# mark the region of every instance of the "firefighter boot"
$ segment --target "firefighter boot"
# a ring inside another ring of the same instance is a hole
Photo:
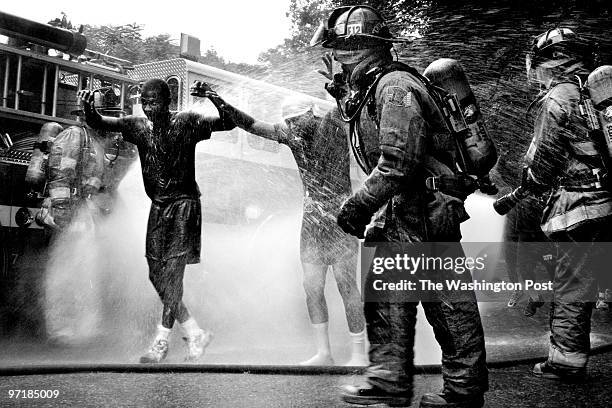
[[[607,292],[599,292],[598,297],[596,303],[595,309],[600,310],[609,310],[609,306],[607,302],[607,298],[608,298],[607,294],[608,290],[605,291]]]
[[[460,395],[442,392],[437,394],[431,393],[424,394],[421,399],[419,406],[419,408],[479,408],[484,406],[484,398],[483,394],[471,395]]]
[[[573,383],[580,383],[586,380],[586,368],[575,369],[571,371],[553,367],[548,361],[544,362],[535,364],[532,372],[536,377]]]
[[[342,387],[342,400],[350,404],[363,405],[385,404],[392,407],[407,407],[411,405],[412,392],[390,393],[370,384],[365,383],[359,386],[351,385],[346,385]]]
[[[524,310],[524,316],[529,317],[534,316],[538,308],[542,307],[545,303],[541,296],[541,295],[538,294],[536,299],[535,300],[530,296]]]

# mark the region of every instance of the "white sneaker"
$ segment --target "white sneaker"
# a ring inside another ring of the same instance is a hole
[[[524,295],[524,292],[520,290],[515,290],[510,297],[507,304],[507,307],[511,308],[515,306],[523,295]]]
[[[193,337],[183,337],[183,339],[186,343],[187,349],[187,355],[185,359],[186,362],[194,362],[201,358],[204,353],[205,349],[211,341],[213,337],[211,332],[200,329],[200,333]]]
[[[333,358],[328,354],[324,354],[318,353],[308,360],[299,363],[299,365],[304,366],[331,366],[335,365]]]
[[[156,339],[149,350],[140,358],[140,363],[159,363],[166,358],[168,351],[168,341],[161,339]]]
[[[607,302],[601,298],[597,300],[595,308],[599,310],[609,310],[609,306]]]

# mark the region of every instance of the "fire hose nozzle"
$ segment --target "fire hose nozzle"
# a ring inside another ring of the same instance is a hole
[[[478,189],[483,193],[489,195],[493,195],[497,194],[499,190],[498,189],[496,185],[490,180],[489,175],[486,175],[481,177],[477,179]]]
[[[511,192],[499,198],[495,201],[493,205],[494,209],[497,213],[501,215],[505,215],[513,209],[518,203],[529,195],[529,191],[524,188],[525,187],[520,186]]]

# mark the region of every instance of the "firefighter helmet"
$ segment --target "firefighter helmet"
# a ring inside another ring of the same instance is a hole
[[[119,89],[115,87],[110,86],[106,87],[100,88],[94,91],[94,107],[102,114],[111,115],[115,113],[124,113],[120,106],[120,93]]]
[[[405,42],[410,40],[406,38],[393,37],[382,15],[375,9],[369,6],[363,5],[356,6],[345,6],[334,9],[328,18],[327,22],[323,22],[315,33],[310,43],[311,46],[320,45],[326,48],[351,49],[384,45],[390,47],[393,42]]]
[[[529,78],[533,77],[534,72],[539,65],[549,69],[578,62],[586,63],[590,69],[594,58],[594,46],[588,41],[580,37],[570,29],[560,27],[558,28],[550,29],[535,38],[533,42],[531,51],[527,54],[526,61],[527,74]]]
[[[93,108],[97,110],[100,114],[112,116],[119,116],[125,113],[120,106],[120,91],[117,87],[108,86],[106,87],[102,87],[91,91],[93,96]],[[83,116],[84,112],[81,105],[80,98],[77,102],[77,109],[70,112],[72,115]]]

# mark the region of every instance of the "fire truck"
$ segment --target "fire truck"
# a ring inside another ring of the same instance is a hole
[[[78,90],[108,87],[119,97],[121,108],[127,112],[131,110],[130,90],[138,83],[127,74],[132,67],[131,62],[88,50],[86,38],[80,33],[32,21],[5,13],[0,12],[0,35],[4,36],[4,41],[0,41],[0,187],[0,273],[3,279],[9,276],[9,268],[23,252],[25,247],[42,238],[44,231],[33,220],[42,198],[39,194],[32,194],[24,179],[41,126],[48,122],[56,122],[65,128],[78,123],[73,112],[76,108]]]
[[[79,33],[0,12],[0,257],[0,333],[16,321],[21,321],[23,325],[40,327],[40,314],[32,321],[24,322],[24,316],[19,315],[20,305],[40,289],[39,283],[43,275],[37,256],[45,251],[47,238],[45,231],[33,221],[43,199],[41,192],[34,193],[24,179],[42,125],[49,122],[56,122],[64,128],[78,124],[76,114],[77,92],[84,89],[109,89],[116,94],[120,107],[130,114],[134,98],[130,99],[130,90],[137,92],[137,81],[127,74],[133,68],[130,62],[104,54],[88,50],[86,38]],[[23,282],[28,282],[27,288],[21,288]]]
[[[0,12],[0,174],[0,285],[9,292],[16,273],[11,268],[35,242],[44,247],[44,230],[33,221],[42,199],[41,195],[32,195],[24,178],[41,126],[48,122],[56,122],[65,128],[77,124],[75,115],[77,92],[84,89],[112,88],[125,114],[141,114],[138,85],[150,78],[162,78],[170,85],[172,99],[171,110],[178,111],[190,109],[217,114],[210,101],[190,96],[189,89],[195,80],[207,82],[229,102],[258,118],[271,122],[281,121],[280,109],[283,99],[298,94],[290,90],[199,63],[199,40],[182,34],[180,58],[135,65],[127,61],[87,49],[87,39],[79,33]],[[295,162],[288,147],[245,132],[237,128],[229,132],[214,133],[211,139],[197,145],[196,172],[203,199],[203,222],[237,226],[260,223],[278,214],[300,211],[303,193]],[[332,108],[331,102],[300,94],[311,99],[323,110]],[[0,299],[0,310],[7,301]]]
[[[2,233],[2,266],[6,269],[7,259],[18,255],[17,243],[22,232],[40,229],[32,220],[39,204],[39,197],[32,197],[23,180],[39,130],[43,124],[52,121],[65,127],[77,124],[73,112],[76,108],[76,95],[79,90],[112,87],[119,98],[122,110],[128,114],[139,107],[137,85],[150,78],[161,78],[167,81],[172,91],[171,110],[200,109],[214,111],[211,103],[189,95],[189,88],[196,79],[210,84],[229,100],[257,117],[280,121],[280,107],[282,99],[295,92],[192,61],[199,52],[197,39],[183,35],[181,41],[182,57],[134,66],[128,61],[88,50],[86,38],[82,34],[0,12],[0,34],[8,37],[8,41],[0,44],[0,135],[0,226]],[[273,188],[279,184],[293,186],[290,190],[294,193],[299,183],[294,160],[288,148],[235,128],[232,132],[215,133],[211,140],[198,146],[199,180],[206,201],[204,222],[242,223],[272,213],[283,206],[292,194],[285,188]],[[329,108],[331,103],[317,99],[321,106]]]

